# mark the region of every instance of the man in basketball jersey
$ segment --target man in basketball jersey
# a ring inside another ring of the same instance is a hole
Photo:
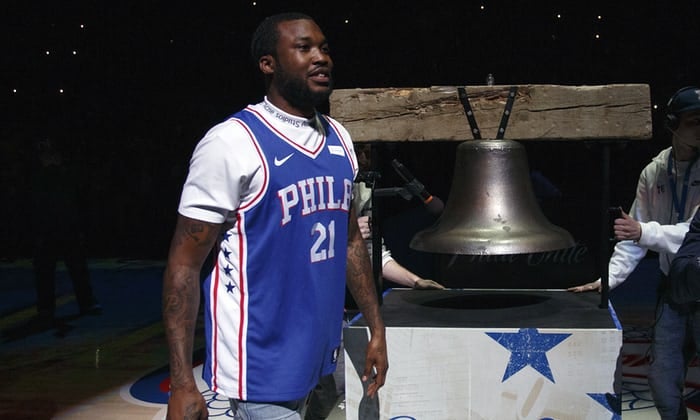
[[[643,170],[640,175],[635,198],[628,214],[623,213],[621,218],[615,220],[614,232],[618,241],[609,262],[609,284],[611,289],[625,281],[650,249],[658,253],[661,282],[652,342],[649,375],[649,383],[654,401],[662,419],[688,418],[683,398],[683,391],[688,354],[684,354],[686,340],[693,339],[700,344],[700,329],[693,328],[694,304],[682,305],[675,304],[667,296],[669,267],[689,228],[689,223],[700,204],[700,165],[698,161],[700,142],[700,87],[690,86],[678,90],[670,99],[667,105],[665,126],[672,134],[672,146],[661,151]],[[568,289],[575,292],[600,290],[600,280]]]
[[[336,121],[317,112],[315,107],[327,100],[332,90],[332,62],[327,41],[320,28],[309,16],[298,14],[279,14],[265,19],[255,31],[251,45],[252,57],[265,77],[266,95],[262,102],[247,107],[209,130],[194,150],[178,210],[179,214],[164,276],[163,313],[170,353],[171,385],[168,419],[207,419],[206,403],[195,385],[191,362],[194,333],[199,303],[199,271],[212,246],[215,251],[214,267],[204,283],[206,358],[202,375],[212,390],[229,398],[236,419],[298,418],[305,398],[321,377],[334,371],[339,348],[346,281],[369,325],[370,335],[363,378],[368,383],[367,394],[373,397],[384,382],[388,367],[385,335],[367,253],[351,201],[353,180],[357,172],[357,162],[349,133]]]

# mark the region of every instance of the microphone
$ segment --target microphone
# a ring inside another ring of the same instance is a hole
[[[393,159],[391,163],[393,168],[406,183],[405,188],[415,196],[419,198],[424,204],[429,212],[434,215],[437,215],[441,214],[444,208],[444,204],[441,199],[430,194],[422,183],[416,179],[406,167],[396,159]]]

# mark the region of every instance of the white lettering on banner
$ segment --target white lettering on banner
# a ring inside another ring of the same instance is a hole
[[[280,201],[282,212],[281,224],[284,225],[288,223],[292,220],[292,215],[291,210],[302,202],[301,214],[306,215],[325,210],[342,210],[349,211],[352,197],[352,181],[348,179],[343,179],[343,196],[336,200],[335,196],[334,187],[335,180],[333,176],[318,177],[303,179],[280,189],[277,194]]]

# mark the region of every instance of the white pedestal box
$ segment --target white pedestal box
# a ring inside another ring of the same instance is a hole
[[[365,349],[370,335],[361,316],[344,330],[346,391],[346,418],[363,420],[382,419],[390,420],[573,419],[620,419],[620,401],[616,375],[622,342],[622,330],[612,307],[601,309],[599,294],[575,294],[560,290],[469,290],[419,291],[396,289],[385,295],[382,310],[385,323],[390,368],[385,385],[374,399],[366,399],[360,377],[364,367]]]

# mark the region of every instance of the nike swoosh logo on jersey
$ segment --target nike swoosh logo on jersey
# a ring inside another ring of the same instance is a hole
[[[276,166],[280,166],[284,164],[287,160],[291,158],[294,153],[290,153],[290,154],[286,156],[281,159],[278,159],[276,156],[274,160],[274,165]]]

